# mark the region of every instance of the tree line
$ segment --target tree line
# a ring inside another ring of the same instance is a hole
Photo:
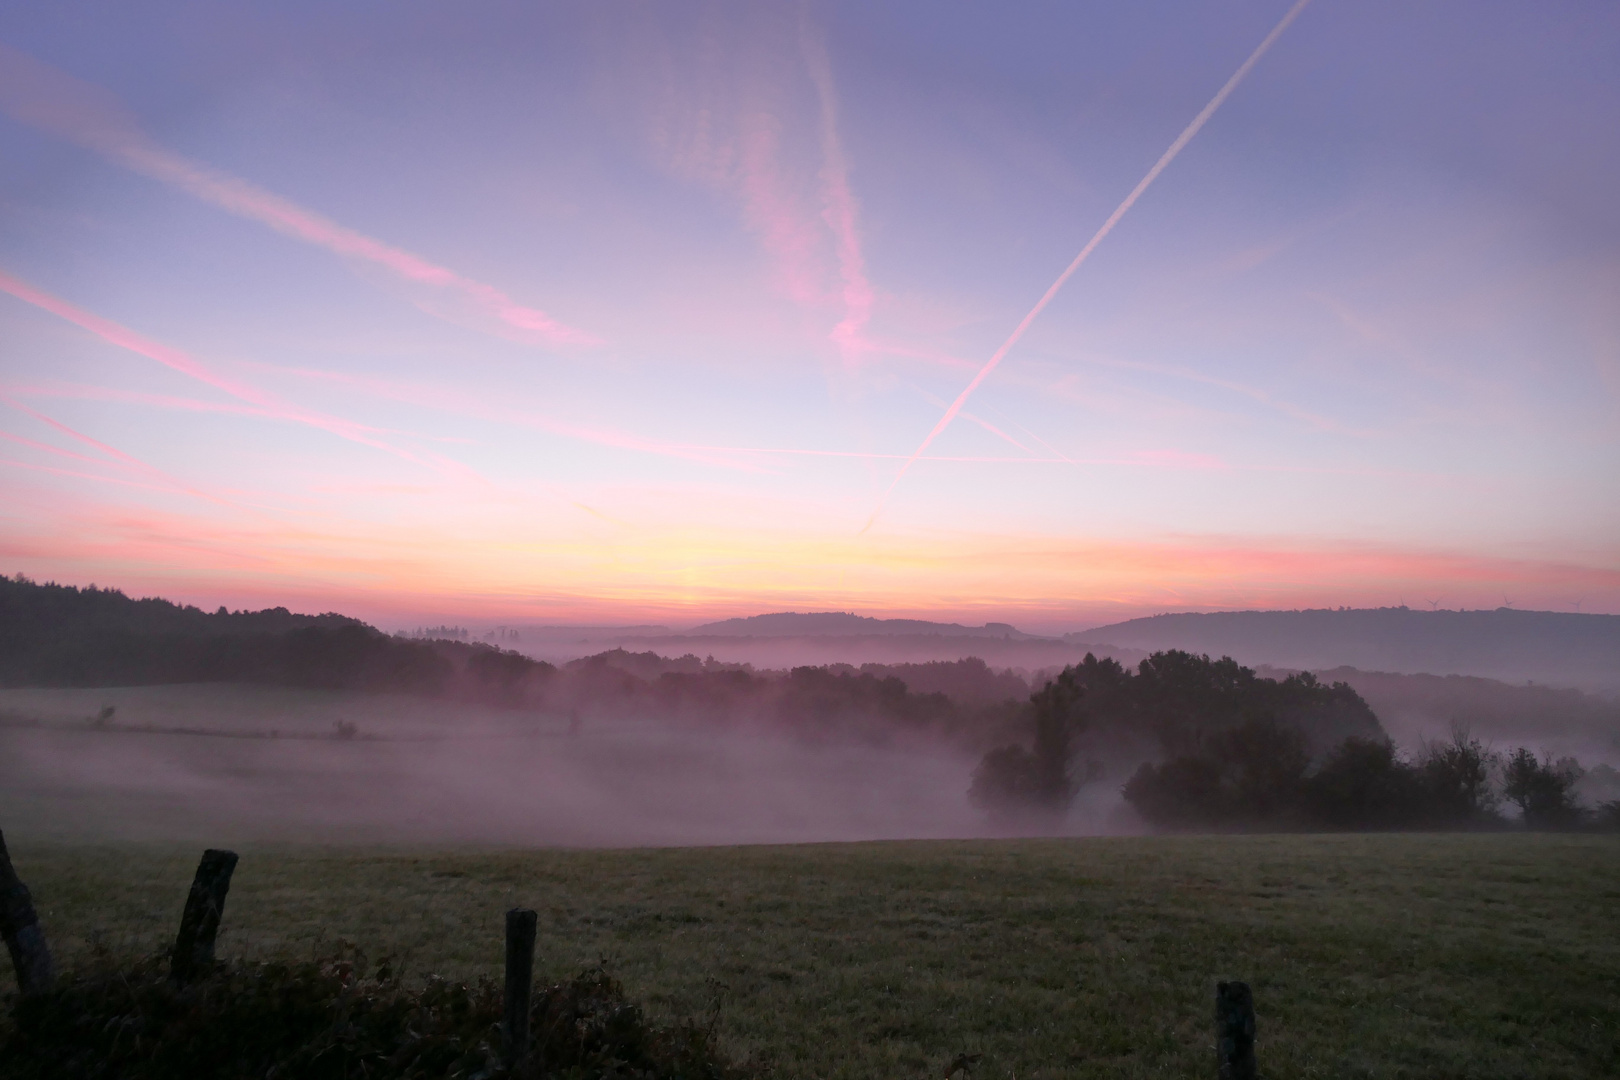
[[[335,614],[299,615],[280,607],[253,612],[207,611],[158,599],[132,599],[116,589],[80,588],[0,576],[0,686],[108,686],[221,682],[396,693],[590,717],[640,717],[707,725],[766,724],[814,737],[852,737],[881,742],[911,734],[952,739],[977,749],[1011,732],[1028,688],[1020,679],[991,671],[979,660],[911,666],[920,680],[956,689],[979,687],[962,701],[941,691],[915,692],[901,678],[878,666],[799,667],[786,672],[758,672],[745,665],[613,650],[558,666],[483,642],[391,636],[359,620]]]

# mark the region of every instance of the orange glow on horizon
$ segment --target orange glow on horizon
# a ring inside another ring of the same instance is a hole
[[[216,604],[338,610],[376,619],[430,612],[491,621],[692,623],[777,610],[850,610],[874,616],[1078,625],[1163,611],[1394,605],[1438,594],[1455,598],[1455,606],[1497,606],[1504,588],[1515,593],[1521,606],[1565,607],[1567,596],[1620,599],[1620,571],[1574,562],[1473,555],[1363,543],[1324,544],[1287,538],[1166,537],[1150,542],[972,535],[916,537],[742,533],[693,527],[628,529],[586,506],[579,509],[620,533],[611,543],[566,531],[524,542],[421,530],[407,539],[382,528],[362,532],[351,523],[218,525],[191,514],[111,513],[64,532],[49,530],[0,538],[0,558],[15,572]]]

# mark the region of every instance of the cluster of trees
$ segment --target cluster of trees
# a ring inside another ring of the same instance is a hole
[[[1082,783],[1106,775],[1110,757],[1116,765],[1156,756],[1175,757],[1192,753],[1212,738],[1241,743],[1260,731],[1285,730],[1295,735],[1299,754],[1353,737],[1376,738],[1384,735],[1376,717],[1357,694],[1343,683],[1323,684],[1306,672],[1280,680],[1262,678],[1228,658],[1217,660],[1173,650],[1151,655],[1133,671],[1112,660],[1088,654],[1081,663],[1067,668],[1031,696],[1025,718],[1029,743],[998,746],[985,755],[974,775],[969,797],[994,817],[1058,816],[1066,811]],[[1263,785],[1263,778],[1255,776],[1253,786]]]
[[[1169,651],[1148,657],[1135,672],[1089,656],[1032,694],[1026,718],[1027,743],[999,746],[982,757],[969,797],[997,817],[1062,816],[1083,784],[1104,771],[1096,758],[1079,767],[1082,746],[1118,745],[1132,733],[1152,733],[1151,761],[1138,765],[1123,787],[1124,798],[1150,825],[1173,829],[1346,829],[1484,828],[1503,825],[1503,802],[1515,807],[1529,828],[1565,828],[1620,819],[1620,803],[1586,811],[1574,792],[1583,771],[1573,759],[1538,758],[1526,748],[1499,755],[1459,727],[1448,741],[1427,744],[1412,761],[1400,756],[1361,697],[1344,683],[1324,684],[1305,673],[1278,680],[1263,678],[1229,660]]]
[[[1171,828],[1316,828],[1354,830],[1492,828],[1504,824],[1503,802],[1515,806],[1524,825],[1539,829],[1573,828],[1613,816],[1613,809],[1585,810],[1576,797],[1575,786],[1583,771],[1574,759],[1539,758],[1525,747],[1500,755],[1460,728],[1448,740],[1426,744],[1411,761],[1402,757],[1388,740],[1349,738],[1316,763],[1305,750],[1297,732],[1278,724],[1255,723],[1213,735],[1196,753],[1141,766],[1125,786],[1124,796],[1150,824]]]

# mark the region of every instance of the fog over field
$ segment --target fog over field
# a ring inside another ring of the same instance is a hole
[[[812,743],[763,732],[711,732],[633,720],[583,722],[570,734],[570,718],[426,701],[399,696],[208,685],[194,686],[0,692],[0,707],[12,726],[0,727],[0,815],[18,835],[80,839],[193,839],[224,844],[239,839],[548,845],[669,845],[988,836],[986,824],[965,798],[974,757],[928,744],[884,747],[843,742]],[[113,724],[97,730],[84,722],[110,703],[117,711]],[[146,725],[214,731],[207,735],[140,731]],[[355,737],[337,738],[337,722],[355,724]],[[43,721],[38,727],[19,726],[25,717]]]
[[[260,841],[595,846],[722,844],[993,836],[1021,830],[989,819],[967,797],[978,754],[929,737],[807,737],[758,724],[722,728],[642,718],[510,709],[402,695],[225,684],[0,690],[0,820],[19,834],[76,841],[185,839],[208,843]],[[1491,683],[1336,671],[1362,690],[1399,746],[1410,753],[1447,734],[1460,715],[1476,717],[1475,732],[1496,745],[1523,743],[1556,756],[1575,755],[1586,765],[1620,766],[1620,734],[1614,707],[1589,696]],[[1143,826],[1119,794],[1132,765],[1117,763],[1085,785],[1063,823],[1042,822],[1039,831],[1088,834],[1142,831]],[[1589,801],[1620,797],[1620,792],[1593,789]],[[1476,706],[1494,697],[1494,714]]]
[[[35,834],[86,839],[255,838],[304,841],[548,845],[662,845],[932,838],[1182,829],[1467,828],[1609,820],[1620,796],[1620,703],[1599,694],[1471,676],[1243,667],[1229,659],[1172,650],[1117,658],[992,622],[979,627],[864,618],[846,613],[780,614],[722,624],[728,640],[783,651],[840,648],[849,661],[771,668],[673,649],[720,638],[701,634],[658,639],[667,652],[606,648],[556,664],[537,660],[455,625],[391,635],[345,615],[201,609],[99,589],[0,578],[0,822]],[[876,662],[917,644],[947,651],[941,660]],[[1571,645],[1599,657],[1608,638],[1589,634]],[[1479,649],[1461,636],[1445,647],[1456,657]],[[501,644],[530,644],[508,627]],[[1508,621],[1487,612],[1487,630]]]

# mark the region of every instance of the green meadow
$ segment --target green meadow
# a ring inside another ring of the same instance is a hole
[[[345,938],[375,958],[393,954],[412,972],[467,979],[499,975],[503,911],[518,905],[539,910],[539,977],[553,980],[601,963],[657,1015],[702,1015],[720,994],[723,1049],[780,1077],[937,1078],[963,1053],[979,1078],[1213,1076],[1212,991],[1217,979],[1247,979],[1256,994],[1262,1076],[1591,1077],[1620,1075],[1620,842],[1615,837],[1497,834],[1176,837],[615,850],[467,851],[245,847],[227,907],[220,954],[248,958],[309,958]],[[198,851],[167,846],[32,845],[12,837],[14,863],[31,887],[62,967],[71,970],[98,948],[131,957],[161,950],[173,934]]]

